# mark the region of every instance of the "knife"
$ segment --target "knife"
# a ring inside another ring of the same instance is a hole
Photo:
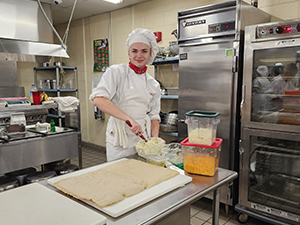
[[[125,121],[128,126],[131,127],[132,127],[132,126],[129,120],[127,120]],[[142,138],[145,142],[148,142],[146,138],[142,135],[138,137]]]

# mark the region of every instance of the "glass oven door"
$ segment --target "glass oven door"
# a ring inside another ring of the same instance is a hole
[[[300,139],[299,134],[291,133],[274,132],[270,131],[253,129],[244,129],[242,145],[247,151],[242,155],[243,159],[240,180],[240,200],[242,204],[252,209],[268,213],[294,221],[300,222]]]
[[[256,128],[300,132],[300,89],[300,45],[295,45],[289,46],[276,45],[276,41],[265,42],[249,43],[250,47],[246,49],[244,75],[244,81],[246,93],[245,105],[243,115],[243,126]]]

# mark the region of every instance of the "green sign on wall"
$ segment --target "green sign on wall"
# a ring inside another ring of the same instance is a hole
[[[107,39],[102,39],[94,40],[94,72],[105,72],[106,70],[109,66],[109,58],[108,43],[108,39],[106,38]]]

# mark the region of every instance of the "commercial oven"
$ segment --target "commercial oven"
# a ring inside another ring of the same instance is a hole
[[[300,220],[300,122],[300,93],[299,89],[300,59],[300,19],[294,20],[248,26],[245,30],[245,47],[243,89],[243,98],[241,104],[242,124],[240,150],[240,174],[239,203],[235,208],[242,213],[239,218],[244,223],[249,215],[274,224],[299,224]]]
[[[241,1],[230,1],[178,12],[178,33],[179,55],[179,82],[178,119],[184,123],[178,123],[178,134],[180,141],[187,137],[187,127],[184,122],[185,118],[185,113],[191,110],[196,110],[216,112],[220,113],[219,119],[221,121],[217,129],[217,137],[223,139],[219,165],[220,167],[233,170],[238,170],[237,162],[238,160],[238,146],[240,123],[239,103],[241,96],[242,69],[243,55],[243,45],[244,27],[247,25],[270,21],[270,15],[248,4]],[[221,191],[221,202],[228,204],[232,204],[232,196],[230,192],[230,188],[223,188]],[[238,193],[235,189],[232,194]]]

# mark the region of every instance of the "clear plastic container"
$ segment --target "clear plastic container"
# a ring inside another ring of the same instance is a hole
[[[192,144],[189,142],[189,138],[187,138],[181,142],[183,155],[184,166],[184,170],[189,173],[204,175],[209,176],[214,176],[215,173],[219,165],[219,160],[221,148],[221,144],[223,140],[224,139],[216,138],[216,139],[214,143],[210,146],[202,145]]]
[[[166,163],[168,160],[168,158],[164,156],[157,154],[148,154],[150,155],[145,155],[144,157],[146,160],[146,162],[151,164],[159,166],[164,167]]]
[[[136,150],[139,156],[140,155],[142,157],[146,156],[144,155],[155,154],[161,154],[161,149],[164,144],[165,144],[165,140],[162,139],[157,137],[150,137],[152,138],[148,139],[148,142],[146,142],[143,140],[139,141],[135,147]]]
[[[217,126],[220,122],[220,120],[216,118],[218,117],[220,113],[216,112],[212,112],[198,111],[194,110],[196,111],[191,111],[186,113],[186,118],[185,122],[188,126],[188,134],[189,142],[193,144],[207,145],[211,145],[215,142],[217,129]]]

